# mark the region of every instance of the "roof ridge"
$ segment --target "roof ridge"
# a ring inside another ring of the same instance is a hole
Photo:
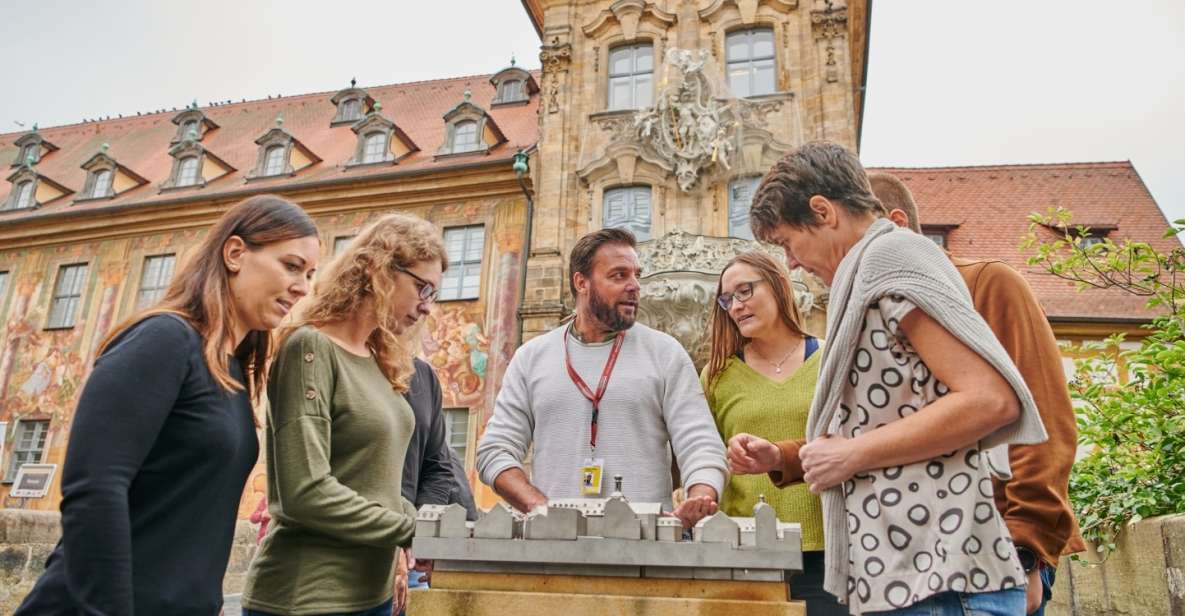
[[[893,170],[908,171],[949,171],[956,170],[983,171],[1013,169],[1072,167],[1102,168],[1109,167],[1124,166],[1134,168],[1129,158],[1129,160],[1100,161],[1055,162],[1045,163],[1008,163],[973,165],[901,166],[871,165],[866,168],[872,170],[889,171]]]
[[[181,108],[134,115],[128,115],[100,120],[77,122],[59,125],[47,126],[38,126],[38,132],[43,133],[48,130],[54,130],[72,128],[83,126],[103,125],[108,126],[118,124],[126,120],[137,120],[170,114],[174,115],[183,112],[187,108]],[[198,110],[218,109],[253,104],[263,102],[273,102],[323,96],[334,94],[341,89],[305,93],[287,96],[269,97],[236,101],[223,104],[198,106]],[[504,69],[495,72],[404,82],[382,84],[367,86],[361,89],[386,88],[408,86],[419,86],[429,84],[491,77]],[[22,135],[32,131],[27,130],[8,132],[0,132],[0,139],[13,135]],[[523,69],[533,73],[532,69]]]

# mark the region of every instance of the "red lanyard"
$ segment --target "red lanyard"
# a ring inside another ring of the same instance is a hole
[[[568,336],[572,334],[569,330],[564,336],[564,349],[566,366],[570,378],[583,396],[591,402],[593,407],[591,421],[590,444],[595,450],[598,428],[599,404],[605,393],[609,379],[616,363],[620,349],[624,341],[625,331],[620,331],[616,334],[614,342],[607,361],[604,367],[596,392],[592,392],[572,366],[568,349]]]

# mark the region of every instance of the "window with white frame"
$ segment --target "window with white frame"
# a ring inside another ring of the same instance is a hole
[[[74,326],[82,296],[88,269],[87,263],[63,265],[59,268],[57,280],[54,287],[46,329],[55,329],[70,328]]]
[[[477,132],[477,122],[472,120],[466,120],[457,123],[453,130],[453,152],[466,152],[475,150],[479,148],[479,144]]]
[[[4,478],[4,482],[9,483],[15,480],[19,468],[25,464],[36,464],[41,462],[47,438],[49,420],[23,420],[18,422],[14,434],[12,451]]]
[[[34,194],[35,196],[35,184],[33,180],[26,180],[18,184],[15,189],[15,196],[11,203],[12,203],[11,209],[22,209],[34,207],[35,203]]]
[[[470,226],[446,228],[444,232],[444,241],[449,260],[449,266],[443,277],[439,296],[440,300],[474,299],[479,297],[480,289],[482,258],[484,250],[484,225],[472,225]]]
[[[361,109],[362,105],[360,100],[355,98],[347,100],[342,103],[341,114],[341,121],[355,121],[361,118]]]
[[[180,159],[177,175],[177,179],[175,186],[179,187],[196,185],[198,183],[200,164],[197,156],[188,156]]]
[[[464,463],[467,451],[470,414],[468,408],[448,408],[444,410],[446,422],[446,438],[448,445],[457,456],[458,460]]]
[[[740,178],[734,180],[729,184],[728,197],[729,226],[728,235],[732,237],[747,239],[754,239],[750,224],[749,215],[754,193],[761,178],[754,175],[754,177]]]
[[[112,188],[113,176],[113,171],[106,169],[95,171],[95,175],[90,196],[94,198],[108,197]]]
[[[387,147],[387,135],[382,132],[375,132],[368,134],[365,138],[362,159],[362,164],[382,162],[387,158],[385,154]]]
[[[515,79],[502,82],[499,95],[499,102],[514,102],[526,99],[523,86],[523,81],[518,79]]]
[[[653,46],[648,43],[615,47],[609,53],[608,92],[608,110],[637,109],[648,107],[652,104],[653,84]]]
[[[31,143],[25,145],[22,149],[20,156],[19,163],[24,164],[31,160],[35,163],[38,162],[38,154],[41,146],[35,143]]]
[[[164,295],[172,279],[175,265],[175,254],[165,254],[145,257],[137,299],[137,309],[147,308],[157,303]]]
[[[6,271],[0,271],[0,309],[3,308],[10,276],[10,272]]]
[[[603,206],[603,220],[602,227],[607,228],[625,228],[632,232],[638,241],[644,241],[650,239],[651,226],[651,188],[647,186],[630,186],[609,189],[604,191]]]
[[[286,164],[286,154],[287,148],[283,145],[274,145],[267,148],[265,155],[264,167],[262,176],[273,176],[282,174],[285,170]]]
[[[336,256],[342,253],[356,236],[355,235],[336,236],[333,243],[333,255]]]
[[[772,28],[755,28],[730,32],[726,38],[726,48],[727,68],[729,87],[737,97],[757,96],[776,92],[774,35]]]

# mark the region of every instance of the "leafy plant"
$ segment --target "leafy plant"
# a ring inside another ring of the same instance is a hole
[[[1056,276],[1075,282],[1080,289],[1111,288],[1148,298],[1148,305],[1159,313],[1146,328],[1150,332],[1133,348],[1121,348],[1123,335],[1114,335],[1103,342],[1084,345],[1090,357],[1076,361],[1076,376],[1069,386],[1076,405],[1080,444],[1090,452],[1075,463],[1070,480],[1070,497],[1083,534],[1104,559],[1114,550],[1117,536],[1126,525],[1148,517],[1185,512],[1185,261],[1185,250],[1178,246],[1164,254],[1145,242],[1086,241],[1090,229],[1069,226],[1071,213],[1061,208],[1030,216],[1031,226],[1021,246],[1036,253],[1027,260]],[[1164,237],[1175,237],[1185,230],[1185,219],[1175,221]],[[1044,229],[1054,229],[1057,239],[1050,240]]]

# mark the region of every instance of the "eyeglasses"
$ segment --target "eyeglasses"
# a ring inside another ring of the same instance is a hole
[[[730,293],[721,293],[716,299],[719,306],[726,312],[730,310],[734,300],[745,302],[752,298],[754,290],[754,285],[764,282],[764,280],[756,280],[739,283],[734,291]]]
[[[397,264],[393,264],[393,268],[410,276],[416,281],[419,299],[423,302],[428,302],[433,303],[438,299],[439,291],[434,284],[424,279],[407,269]]]

